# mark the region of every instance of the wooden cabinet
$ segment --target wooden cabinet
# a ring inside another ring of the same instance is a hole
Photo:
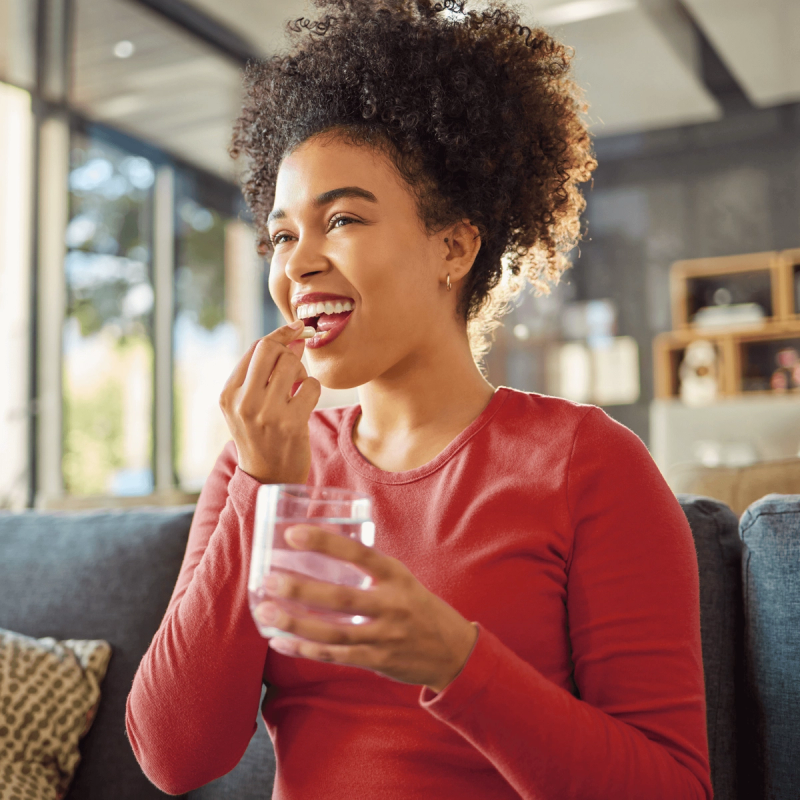
[[[653,341],[655,392],[657,398],[678,397],[680,393],[679,370],[686,348],[692,341],[703,339],[712,343],[717,354],[718,392],[720,396],[790,393],[800,394],[800,388],[773,389],[770,376],[778,367],[776,357],[781,350],[792,347],[800,353],[800,249],[674,262],[669,273],[673,330],[657,335]],[[707,310],[715,304],[745,308],[744,304],[755,304],[764,310],[764,319],[701,328],[695,322],[701,308]]]

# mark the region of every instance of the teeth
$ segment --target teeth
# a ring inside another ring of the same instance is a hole
[[[345,311],[352,311],[353,307],[352,303],[348,301],[334,303],[329,301],[327,302],[321,302],[314,304],[306,304],[298,306],[296,313],[298,319],[303,319],[324,314],[341,313]]]

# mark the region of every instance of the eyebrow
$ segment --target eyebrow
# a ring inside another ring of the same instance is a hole
[[[319,195],[312,201],[312,205],[316,208],[320,208],[340,198],[360,198],[376,204],[378,201],[376,197],[372,192],[356,186],[343,187],[325,192]],[[268,225],[273,220],[285,218],[287,213],[282,209],[275,209],[269,215],[267,221]]]

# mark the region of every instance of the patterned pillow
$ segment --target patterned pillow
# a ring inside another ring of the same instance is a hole
[[[73,640],[57,641],[51,637],[38,639],[0,629],[0,800],[61,800],[65,795],[80,758],[78,742],[89,730],[100,701],[100,684],[105,675],[111,653],[110,645],[104,640]]]

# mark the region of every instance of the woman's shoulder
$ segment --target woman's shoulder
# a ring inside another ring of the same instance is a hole
[[[500,410],[501,423],[499,427],[505,436],[515,442],[526,440],[540,451],[546,449],[571,456],[572,460],[594,456],[607,460],[610,453],[645,455],[647,449],[641,438],[632,430],[611,416],[602,408],[592,404],[578,402],[561,397],[500,387],[507,395]]]
[[[496,391],[506,394],[500,414],[510,424],[535,423],[539,426],[550,427],[553,433],[557,430],[566,434],[574,431],[592,411],[599,412],[591,416],[596,417],[600,415],[610,418],[600,407],[559,397],[531,391],[524,391],[501,385]]]
[[[504,416],[511,418],[528,417],[535,415],[538,420],[556,423],[561,422],[568,428],[572,426],[573,433],[580,424],[581,432],[588,430],[600,430],[615,431],[633,433],[630,429],[612,417],[601,407],[593,404],[574,401],[566,398],[502,386],[497,390],[507,393],[507,398],[504,407]]]

